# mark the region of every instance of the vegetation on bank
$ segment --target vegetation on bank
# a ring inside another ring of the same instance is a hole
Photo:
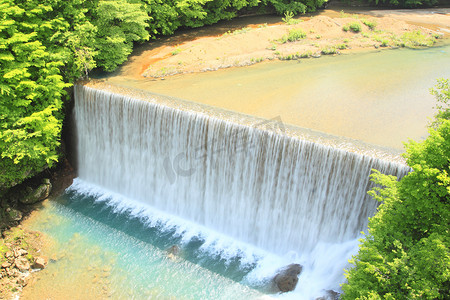
[[[247,66],[269,60],[298,60],[325,55],[337,55],[344,51],[352,51],[360,49],[399,48],[421,48],[433,46],[444,35],[432,30],[391,18],[378,18],[357,14],[349,14],[341,12],[340,16],[333,18],[321,15],[307,19],[293,18],[293,14],[287,12],[282,19],[283,24],[261,24],[257,27],[249,26],[226,32],[216,37],[214,42],[208,37],[199,37],[181,44],[155,47],[150,51],[161,58],[151,63],[143,73],[141,63],[144,56],[137,57],[136,63],[130,63],[128,70],[136,70],[134,75],[156,78],[168,77],[178,74],[211,71],[226,68]]]
[[[300,1],[280,0],[105,0],[44,0],[0,0],[0,151],[1,155],[0,168],[0,193],[54,164],[60,156],[60,137],[63,117],[63,106],[67,90],[75,80],[88,76],[89,71],[95,68],[112,71],[125,61],[132,50],[134,43],[145,41],[158,35],[172,34],[178,27],[197,27],[214,23],[223,19],[230,19],[251,9],[282,12],[302,13],[314,10],[322,5],[325,0],[304,0]]]
[[[432,93],[437,97],[439,111],[429,130],[429,137],[422,142],[410,141],[406,146],[406,160],[413,171],[399,181],[394,177],[375,172],[372,176],[372,180],[383,187],[376,187],[370,192],[373,197],[382,203],[376,215],[370,219],[368,233],[362,241],[358,255],[350,262],[355,266],[346,273],[348,282],[342,286],[343,292],[342,299],[450,299],[450,184],[450,81],[441,79]]]
[[[382,6],[386,7],[386,6],[390,7],[407,8],[430,7],[439,4],[445,4],[444,0],[361,0],[361,2],[365,2],[370,4],[373,5]]]

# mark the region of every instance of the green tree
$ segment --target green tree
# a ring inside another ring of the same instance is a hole
[[[112,0],[43,0],[0,0],[0,151],[1,155],[0,170],[0,190],[18,183],[52,165],[58,160],[62,119],[63,96],[67,87],[78,78],[87,76],[89,71],[96,67],[101,67],[107,71],[111,71],[126,60],[132,50],[133,42],[146,40],[150,36],[146,30],[148,17],[140,1]]]
[[[348,282],[342,286],[344,299],[450,299],[450,237],[449,233],[450,209],[450,120],[440,117],[449,112],[447,107],[438,113],[439,124],[429,129],[429,137],[421,142],[409,141],[406,153],[407,164],[414,170],[397,182],[396,177],[380,174],[377,170],[372,176],[373,180],[382,187],[376,188],[369,193],[376,199],[382,202],[376,215],[370,219],[368,233],[362,241],[358,255],[350,262],[355,266],[346,272]],[[442,100],[449,101],[448,81],[440,80],[437,89],[448,93],[438,93]]]
[[[307,12],[312,12],[323,5],[328,0],[303,0],[299,1],[285,0],[262,0],[263,4],[272,6],[278,14],[283,14],[286,12],[291,12],[294,14],[303,14]]]
[[[435,108],[438,110],[434,120],[431,125],[432,127],[437,128],[441,123],[443,119],[450,120],[450,84],[449,79],[439,79],[435,87],[435,88],[430,89],[430,93],[435,96],[437,103]]]
[[[133,42],[138,41],[149,40],[149,33],[146,31],[148,16],[144,10],[141,2],[137,3],[130,3],[125,0],[105,0],[100,2],[91,21],[97,28],[96,41],[97,48],[95,58],[97,65],[103,68],[107,71],[112,71],[125,61],[133,48]]]
[[[439,3],[439,0],[367,0],[366,2],[377,5],[384,6],[389,6],[404,7],[409,8],[420,7],[424,6],[427,7],[435,5]]]
[[[42,31],[53,26],[51,22],[47,20],[46,15],[51,10],[50,6],[22,1],[20,6],[11,0],[0,0],[0,122],[0,150],[1,154],[0,169],[0,187],[9,186],[44,168],[53,164],[58,158],[58,152],[61,124],[61,116],[58,112],[62,106],[62,100],[63,90],[67,85],[60,74],[61,61],[40,42],[39,38]]]

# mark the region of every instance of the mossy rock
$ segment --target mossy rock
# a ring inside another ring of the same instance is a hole
[[[49,179],[44,179],[43,184],[39,185],[38,188],[34,189],[30,189],[27,196],[24,197],[19,200],[21,203],[29,205],[32,204],[36,203],[45,199],[48,197],[51,191],[52,185]]]
[[[22,214],[19,210],[10,208],[7,211],[9,219],[12,221],[20,221],[22,218]]]

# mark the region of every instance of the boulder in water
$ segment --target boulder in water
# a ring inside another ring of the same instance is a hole
[[[167,249],[167,257],[172,260],[176,260],[176,259],[180,252],[180,248],[176,245],[174,245]]]
[[[302,266],[299,264],[291,264],[279,270],[273,280],[276,285],[281,292],[286,292],[293,291],[295,288],[298,282],[298,276],[302,271]]]

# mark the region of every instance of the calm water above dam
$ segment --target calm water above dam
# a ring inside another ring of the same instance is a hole
[[[127,78],[126,75],[108,77],[108,81],[118,84],[146,90],[223,108],[269,119],[280,116],[283,122],[332,134],[401,150],[404,142],[411,138],[417,140],[427,136],[426,126],[429,118],[433,116],[435,100],[429,93],[429,89],[435,85],[437,77],[450,77],[450,45],[420,50],[401,49],[367,53],[351,54],[289,62],[266,62],[243,68],[228,69],[205,73],[181,75],[155,81],[147,79],[138,80]]]

